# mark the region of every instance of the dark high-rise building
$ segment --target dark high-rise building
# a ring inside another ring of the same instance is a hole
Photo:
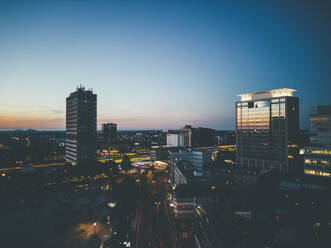
[[[104,144],[108,149],[110,145],[114,145],[116,143],[117,139],[117,124],[113,123],[109,123],[105,124],[102,124],[102,128]]]
[[[192,131],[192,147],[202,147],[211,146],[215,145],[216,141],[215,134],[215,130],[210,128],[207,128],[200,127],[196,128],[193,128]]]
[[[200,127],[196,128],[194,128],[190,125],[186,125],[180,130],[180,134],[183,135],[184,141],[184,146],[187,147],[198,147],[211,146],[215,145],[216,142],[215,137],[215,130],[213,129]]]
[[[331,177],[331,104],[326,106],[319,106],[315,109],[314,113],[310,114],[310,145],[304,148],[304,173],[310,175],[320,176],[327,177]]]
[[[184,142],[184,146],[187,147],[191,147],[192,145],[192,126],[190,125],[185,125],[182,129],[181,127],[180,134],[183,135]]]
[[[236,133],[237,155],[237,162],[239,166],[256,168],[262,172],[272,169],[277,169],[284,172],[297,170],[298,145],[297,142],[299,130],[299,102],[298,98],[293,96],[294,89],[280,89],[239,95],[242,101],[236,102]]]
[[[81,86],[74,92],[66,99],[66,161],[76,165],[84,165],[84,166],[95,163],[96,159],[97,128],[97,98],[96,94],[93,94],[92,90],[86,90]]]

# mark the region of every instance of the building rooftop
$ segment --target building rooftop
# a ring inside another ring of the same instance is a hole
[[[70,98],[71,96],[84,95],[91,95],[93,94],[93,90],[94,89],[90,88],[86,90],[84,86],[81,85],[77,87],[75,92],[73,92],[70,94]]]
[[[297,91],[293,89],[283,88],[281,89],[277,89],[265,91],[251,93],[241,94],[237,95],[240,97],[241,97],[241,101],[257,100],[269,98],[273,98],[287,96],[293,96],[293,92]]]

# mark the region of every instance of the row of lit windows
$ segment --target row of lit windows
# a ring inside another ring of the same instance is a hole
[[[312,170],[304,170],[305,175],[306,174],[313,175],[321,176],[330,177],[331,175],[329,172],[325,172]]]
[[[259,130],[268,130],[269,128],[269,126],[238,126],[238,129],[248,129],[252,130],[252,129],[256,130],[254,129]]]
[[[268,123],[263,124],[263,123],[261,124],[239,124],[236,126],[241,127],[250,127],[254,129],[255,128],[260,129],[258,128],[262,128],[264,127],[269,128],[269,127]]]
[[[255,111],[251,111],[247,112],[237,112],[237,116],[248,117],[246,118],[262,117],[269,118],[270,115],[268,110],[266,113],[266,111],[256,112],[257,111],[253,112]]]
[[[331,155],[331,150],[325,150],[327,149],[321,150],[315,150],[307,148],[305,152],[315,154],[320,154]]]
[[[245,122],[246,121],[240,122],[238,120],[237,125],[240,126],[253,126],[251,127],[256,126],[268,126],[269,128],[269,121],[256,121],[258,122],[253,121]]]
[[[261,124],[268,124],[270,123],[269,120],[241,120],[243,121],[238,121],[238,123],[250,125]]]
[[[305,164],[317,164],[330,165],[330,162],[326,160],[322,160],[318,161],[318,160],[305,159]]]
[[[277,116],[285,117],[285,104],[283,103],[281,104],[273,104],[272,106],[271,113],[272,117],[279,117]]]
[[[284,98],[274,98],[276,99],[271,99],[271,103],[275,103],[284,102],[287,100]],[[258,104],[269,105],[270,103],[270,101],[266,100],[268,101],[260,101],[254,102]],[[237,106],[247,106],[248,104],[248,102],[239,102],[238,101]]]
[[[237,112],[237,115],[242,115],[244,117],[259,116],[264,116],[268,117],[270,116],[269,111],[257,112],[250,111],[248,112]]]
[[[244,120],[237,119],[237,123],[240,124],[244,125],[244,124],[248,125],[263,124],[268,124],[268,126],[270,122],[269,119],[265,119],[251,120],[244,119]]]
[[[269,113],[269,107],[264,107],[260,108],[241,108],[241,111],[244,113],[260,113],[262,112]],[[236,109],[239,111],[240,111],[240,108]]]
[[[310,121],[312,122],[319,121],[327,121],[328,119],[328,117],[324,116],[326,117],[310,117]]]
[[[285,108],[285,103],[282,103],[278,104],[273,104],[271,105],[272,109],[275,108],[279,108],[277,107],[284,108]]]
[[[272,103],[281,102],[285,102],[285,98],[281,98],[279,99],[272,99],[271,101]]]
[[[249,119],[245,118],[244,119],[240,119],[236,120],[239,122],[246,123],[270,123],[270,120],[267,118],[261,118]]]

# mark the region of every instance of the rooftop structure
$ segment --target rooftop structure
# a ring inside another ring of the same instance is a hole
[[[259,100],[263,99],[280,97],[289,96],[293,96],[293,92],[297,91],[293,89],[283,88],[282,89],[278,89],[265,91],[251,93],[241,94],[237,95],[240,97],[241,97],[241,101]]]

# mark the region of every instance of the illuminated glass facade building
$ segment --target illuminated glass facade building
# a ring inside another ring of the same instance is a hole
[[[311,143],[309,147],[305,147],[304,152],[304,173],[308,175],[314,175],[318,176],[331,177],[331,104],[326,106],[317,106],[316,110],[310,116],[310,143]]]
[[[280,89],[254,93],[243,94],[239,95],[242,101],[236,102],[236,133],[237,155],[237,162],[238,166],[257,168],[261,173],[267,170],[273,169],[277,169],[285,172],[297,170],[297,165],[298,147],[297,142],[299,130],[299,102],[298,98],[293,96],[294,89]]]
[[[96,160],[97,127],[97,123],[96,119],[97,115],[97,98],[96,94],[93,94],[92,90],[87,90],[83,87],[80,87],[74,92],[66,99],[66,160],[74,165],[84,166],[93,164]]]

